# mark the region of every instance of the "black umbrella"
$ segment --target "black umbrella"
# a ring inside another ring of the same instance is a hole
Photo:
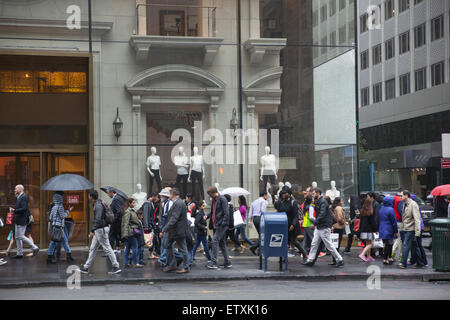
[[[114,187],[110,186],[104,186],[99,189],[101,190],[106,193],[107,193],[109,189],[115,189]]]
[[[128,195],[122,191],[116,188],[115,189],[114,191],[120,196],[126,200],[128,199]]]
[[[90,181],[83,177],[79,175],[73,174],[63,174],[51,178],[41,186],[41,190],[52,191],[69,191],[88,190],[94,188],[94,185]]]

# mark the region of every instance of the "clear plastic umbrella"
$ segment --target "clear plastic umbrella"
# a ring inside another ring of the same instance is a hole
[[[221,191],[221,195],[222,193],[223,195],[227,194],[233,197],[241,196],[241,195],[245,196],[250,195],[250,192],[243,188],[239,187],[229,187],[231,188],[227,188]]]

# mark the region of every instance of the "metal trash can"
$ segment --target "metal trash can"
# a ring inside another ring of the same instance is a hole
[[[259,249],[260,265],[260,269],[262,269],[262,261],[264,256],[264,272],[267,272],[267,262],[269,257],[280,257],[280,271],[282,271],[282,263],[284,257],[285,265],[285,271],[288,272],[288,222],[286,213],[282,212],[277,212],[275,213],[263,213],[260,222],[260,239],[259,237],[260,245]]]
[[[432,232],[432,248],[433,268],[438,271],[450,271],[450,219],[442,218],[438,218],[430,221]]]

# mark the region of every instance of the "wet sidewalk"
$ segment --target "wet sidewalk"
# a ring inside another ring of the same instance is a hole
[[[123,249],[119,261],[123,272],[112,276],[107,273],[111,268],[108,258],[102,256],[102,251],[98,252],[97,256],[88,274],[81,274],[81,285],[99,285],[123,283],[134,284],[156,282],[189,281],[216,281],[262,279],[288,279],[308,281],[355,280],[366,280],[373,271],[368,270],[368,266],[379,266],[382,280],[450,280],[450,272],[437,272],[431,267],[432,263],[431,251],[426,250],[429,266],[422,269],[409,268],[401,270],[394,265],[383,265],[383,259],[377,259],[373,262],[364,262],[357,257],[361,250],[357,247],[353,247],[352,252],[343,254],[345,265],[337,268],[328,265],[331,261],[331,256],[320,257],[314,267],[306,267],[301,264],[301,258],[297,255],[288,259],[288,272],[279,272],[279,258],[269,258],[268,272],[259,269],[259,258],[251,254],[248,249],[242,256],[237,252],[230,252],[233,266],[229,269],[210,270],[205,267],[207,261],[203,254],[198,252],[190,273],[186,274],[164,273],[156,260],[147,260],[148,251],[145,252],[145,268],[123,269]],[[42,251],[35,257],[25,257],[19,261],[5,257],[8,263],[0,267],[0,288],[36,286],[65,286],[70,274],[66,272],[70,265],[79,266],[86,261],[88,254],[87,248],[74,249],[72,255],[77,260],[70,264],[65,261],[65,252],[62,253],[63,259],[56,264],[46,265],[46,251]],[[223,258],[219,254],[219,264],[223,262]]]

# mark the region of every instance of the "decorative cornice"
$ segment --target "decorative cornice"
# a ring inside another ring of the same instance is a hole
[[[147,62],[149,51],[154,48],[167,49],[169,50],[174,49],[197,49],[202,50],[202,54],[204,55],[203,62],[204,65],[212,65],[214,59],[217,53],[225,38],[197,37],[161,36],[144,36],[132,35],[129,40],[130,46],[136,51],[136,59],[138,63],[143,63]]]
[[[244,88],[257,88],[263,83],[271,80],[280,79],[283,72],[283,67],[279,66],[281,67],[276,67],[264,70],[265,71],[260,72],[254,76]]]
[[[24,33],[41,34],[45,33],[60,34],[85,35],[88,33],[88,21],[81,21],[80,25],[82,29],[68,29],[66,20],[37,19],[33,18],[16,18],[0,17],[0,32],[17,33],[17,32]],[[92,26],[93,36],[101,36],[112,29],[113,25],[113,22],[105,22],[93,21]]]
[[[250,60],[251,64],[260,64],[263,60],[264,56],[268,54],[278,54],[279,56],[281,50],[286,46],[287,39],[283,38],[257,38],[255,39],[249,39],[244,42],[244,47],[250,55]]]

